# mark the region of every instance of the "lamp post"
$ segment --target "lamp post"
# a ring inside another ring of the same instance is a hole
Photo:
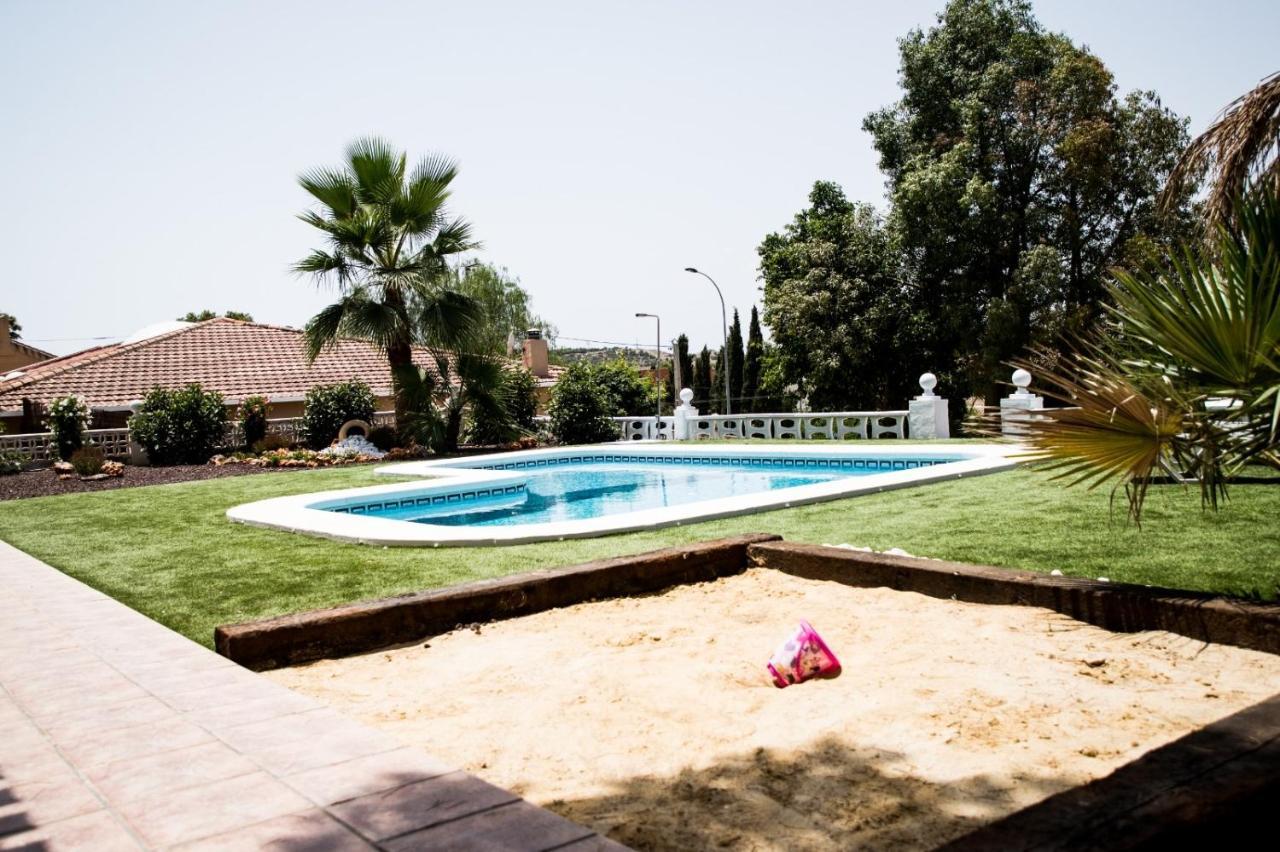
[[[724,355],[723,359],[724,371],[725,399],[725,414],[728,415],[732,413],[729,360],[727,315],[722,292],[714,280],[706,273],[692,267],[686,267],[685,271],[694,274],[701,275],[711,282],[720,299],[722,314],[723,349]]]
[[[661,346],[661,330],[660,317],[654,314],[638,312],[634,315],[638,318],[655,318],[657,327],[656,347],[655,354],[656,360],[654,378],[657,403],[657,412],[654,437],[658,440],[661,436]]]

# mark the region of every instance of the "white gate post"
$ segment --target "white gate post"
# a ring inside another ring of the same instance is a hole
[[[1026,423],[1034,417],[1030,412],[1044,408],[1044,398],[1027,390],[1033,378],[1030,373],[1024,369],[1018,369],[1012,375],[1012,381],[1017,389],[1014,393],[1002,399],[1000,404],[1001,412],[1001,430],[1004,435],[1019,436],[1027,434]]]
[[[933,393],[937,383],[936,375],[926,372],[918,380],[923,393],[909,402],[908,437],[915,439],[945,439],[950,437],[948,413],[948,400]]]
[[[692,406],[693,390],[684,387],[679,393],[681,404],[676,407],[674,414],[674,439],[679,440],[688,440],[691,436],[690,421],[695,420],[699,413],[698,409]]]

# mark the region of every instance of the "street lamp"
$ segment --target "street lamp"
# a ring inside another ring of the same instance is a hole
[[[661,330],[660,317],[654,314],[638,312],[634,315],[638,318],[655,318],[657,326],[657,344],[655,352],[656,361],[654,377],[657,403],[657,416],[654,435],[656,439],[661,437],[661,338]]]
[[[730,382],[728,331],[727,318],[723,296],[718,284],[706,273],[692,267],[687,267],[684,271],[705,277],[715,288],[720,300],[722,311],[722,329],[724,337],[724,355],[723,359],[725,392],[725,414],[728,415],[732,413]]]

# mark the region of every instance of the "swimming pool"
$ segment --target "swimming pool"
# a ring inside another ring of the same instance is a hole
[[[952,445],[894,442],[894,447],[744,443],[740,445],[605,445],[546,449],[389,465],[376,469],[377,475],[410,481],[276,498],[234,507],[226,515],[235,522],[362,543],[389,546],[444,546],[509,544],[593,536],[695,522],[853,496],[1011,468],[1011,445],[977,444]]]

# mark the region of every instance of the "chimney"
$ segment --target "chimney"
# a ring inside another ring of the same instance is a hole
[[[523,364],[535,377],[544,378],[550,375],[548,352],[548,344],[542,337],[541,331],[537,329],[528,329],[523,345]]]

